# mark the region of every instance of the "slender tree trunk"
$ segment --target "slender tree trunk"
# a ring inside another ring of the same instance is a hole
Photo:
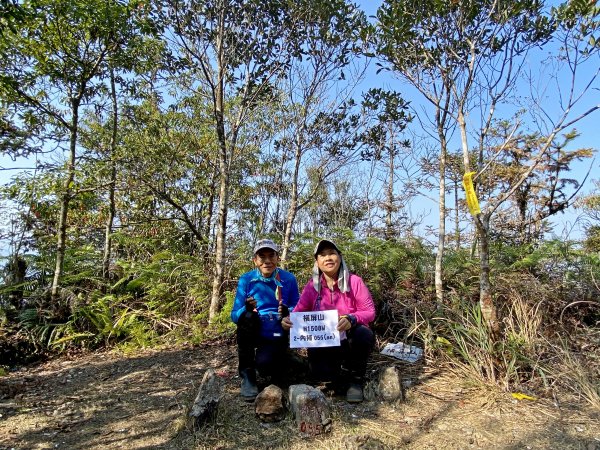
[[[480,270],[480,306],[483,318],[489,326],[492,333],[492,337],[497,337],[499,332],[499,326],[497,318],[497,311],[492,298],[492,291],[490,279],[489,250],[489,237],[490,215],[483,213],[474,218],[479,246]],[[463,152],[463,160],[465,172],[470,171],[470,166],[467,140],[466,123],[462,108],[459,108],[458,121],[461,133]]]
[[[393,134],[390,132],[389,155],[388,180],[387,189],[386,221],[386,240],[390,240],[394,237],[395,233],[393,226],[394,195],[394,172],[395,170]]]
[[[282,207],[285,190],[284,185],[285,187],[283,176],[284,178],[284,172],[287,159],[286,149],[284,147],[282,150],[282,155],[280,159],[279,164],[277,184],[277,193],[275,203],[275,210],[273,215],[273,219],[276,224],[279,224],[283,222],[280,216],[282,212],[283,207]],[[265,224],[267,216],[269,202],[267,200],[267,208],[265,208],[261,216],[261,234],[265,228]],[[284,235],[286,230],[284,228]]]
[[[211,231],[211,227],[213,220],[213,210],[215,201],[216,181],[217,176],[212,174],[210,182],[210,193],[208,198],[202,231],[202,235],[206,237],[206,239],[202,244],[201,248],[201,252],[203,256],[205,267],[209,266],[210,253]]]
[[[289,249],[291,240],[293,223],[294,223],[297,212],[298,201],[297,200],[297,192],[296,195],[293,195],[290,204],[287,215],[283,241],[282,245],[281,262],[281,267],[285,270],[287,267],[287,258],[289,253]]]
[[[215,259],[215,263],[209,312],[209,322],[212,323],[219,311],[224,275],[225,264],[226,242],[227,216],[228,212],[229,182],[228,160],[227,141],[225,132],[224,113],[224,90],[225,76],[224,59],[222,37],[222,32],[217,41],[218,78],[215,88],[215,93],[214,102],[217,137],[219,142],[219,185],[218,220],[216,236]],[[222,17],[219,26],[224,27]]]
[[[439,218],[438,241],[436,258],[435,263],[435,286],[436,298],[438,302],[443,302],[444,298],[443,283],[443,259],[445,251],[446,223],[445,224],[446,214],[446,205],[445,201],[446,185],[447,142],[443,126],[445,122],[446,113],[438,107],[436,110],[436,120],[438,136],[440,140],[440,150],[439,173],[440,177],[439,184]]]
[[[102,277],[107,280],[110,278],[110,263],[112,252],[112,236],[114,220],[116,214],[115,199],[116,167],[115,162],[111,160],[111,182],[109,187],[108,196],[109,210],[105,225],[105,236],[102,267]]]
[[[110,146],[110,153],[109,158],[111,167],[110,180],[108,195],[108,201],[109,211],[105,226],[105,237],[102,268],[102,275],[104,279],[108,280],[109,276],[112,242],[112,235],[114,219],[116,213],[115,202],[116,178],[116,164],[114,159],[116,154],[117,141],[118,109],[115,82],[114,71],[111,67],[110,75],[111,97],[113,109],[112,114],[112,130]]]
[[[480,306],[483,318],[489,326],[493,336],[498,336],[499,332],[499,324],[497,318],[497,312],[492,297],[492,290],[490,276],[489,231],[490,217],[482,214],[475,222],[476,224],[479,241],[480,273]]]
[[[221,292],[224,279],[225,254],[226,250],[226,236],[228,205],[228,192],[229,177],[227,172],[226,155],[224,157],[225,149],[221,149],[221,153],[219,165],[220,167],[220,180],[218,210],[218,221],[216,237],[214,277],[213,278],[211,299],[209,313],[209,322],[212,322],[217,315],[219,311]]]
[[[460,224],[459,208],[459,204],[458,189],[459,184],[458,180],[454,180],[454,184],[455,216],[455,234],[456,250],[459,250],[461,245]]]
[[[59,296],[60,281],[63,273],[65,253],[66,249],[67,221],[68,211],[70,200],[72,196],[72,185],[75,177],[76,155],[76,146],[78,134],[78,116],[81,99],[82,98],[78,97],[71,100],[72,115],[70,129],[70,136],[69,159],[67,166],[67,175],[63,184],[63,192],[60,199],[60,211],[58,221],[57,251],[55,268],[53,280],[51,288],[51,296],[53,303],[57,301]]]
[[[374,158],[370,165],[368,181],[365,191],[367,210],[367,237],[372,237],[374,232],[373,217],[373,212],[372,203],[373,203],[369,197],[375,176],[376,162]]]
[[[282,252],[281,256],[282,262],[282,267],[285,268],[291,240],[293,224],[298,210],[298,182],[301,162],[302,154],[302,147],[301,142],[296,142],[296,150],[294,158],[294,170],[290,194],[290,202],[287,215],[282,246]]]
[[[446,215],[445,194],[446,188],[445,177],[447,153],[446,151],[445,140],[440,153],[439,171],[440,175],[439,186],[439,221],[438,242],[435,266],[435,285],[436,297],[439,302],[442,302],[444,298],[443,285],[443,258],[445,250],[445,239],[446,231],[445,223]]]
[[[10,304],[16,309],[20,310],[22,306],[22,302],[24,290],[23,284],[25,280],[27,268],[27,262],[15,252],[9,259],[8,262],[4,268],[4,286],[10,288],[13,286],[17,286],[8,290],[8,303]]]

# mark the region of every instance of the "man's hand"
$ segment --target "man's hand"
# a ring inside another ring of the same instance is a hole
[[[252,297],[248,297],[245,301],[245,308],[247,312],[252,312],[256,309],[257,305],[257,304],[256,300]]]
[[[289,316],[290,312],[289,311],[289,307],[286,305],[282,303],[280,303],[278,307],[278,314],[282,319],[285,317]]]
[[[287,316],[282,318],[281,324],[283,329],[286,331],[288,331],[291,329],[292,325],[291,319],[290,319],[289,315]]]

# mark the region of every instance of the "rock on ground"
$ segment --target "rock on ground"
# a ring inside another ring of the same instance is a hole
[[[212,419],[215,415],[220,402],[222,389],[213,369],[208,369],[204,375],[197,395],[193,403],[189,416],[192,427],[198,427],[202,425],[207,421]]]
[[[286,411],[286,399],[282,389],[275,385],[269,385],[262,391],[258,395],[255,400],[255,412],[257,416],[263,422],[268,423],[280,421],[285,417]]]
[[[331,407],[330,403],[320,390],[305,384],[299,384],[289,386],[290,408],[293,414],[300,433],[304,436],[313,436],[331,431],[332,421]]]

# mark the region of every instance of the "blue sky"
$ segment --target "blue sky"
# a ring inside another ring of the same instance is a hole
[[[425,103],[420,95],[412,88],[398,79],[385,72],[376,75],[374,65],[372,63],[367,77],[360,89],[365,90],[371,87],[382,87],[400,91],[406,99],[410,100],[412,105],[417,108]],[[581,132],[581,136],[574,144],[577,148],[586,147],[595,148],[598,144],[598,128],[597,124],[600,116],[599,111],[583,120],[576,125],[577,129]],[[556,224],[555,233],[560,236],[565,229],[570,229],[577,218],[577,211],[572,209],[563,214],[556,215],[553,220]],[[419,203],[419,207],[428,212],[429,218],[427,219],[428,225],[436,225],[437,215],[437,207],[435,203],[424,200]],[[34,166],[32,161],[20,161],[14,162],[6,156],[0,156],[0,169]],[[374,15],[382,1],[376,0],[363,0],[359,3],[368,16]],[[590,192],[593,186],[590,179],[599,178],[598,171],[600,167],[600,158],[596,158],[590,178],[584,187],[584,192]],[[572,172],[572,177],[582,179],[589,168],[590,161],[581,164],[577,164]],[[19,170],[0,170],[0,183],[5,184],[12,176],[18,176]],[[595,98],[589,97],[586,108],[597,102],[600,96],[596,94]],[[600,65],[590,65],[589,69],[584,75],[590,76]],[[581,229],[576,228],[569,237],[576,238],[581,237]],[[546,98],[550,101],[556,101],[552,93]],[[532,67],[540,62],[531,61]],[[8,208],[0,204],[0,208]]]
[[[364,84],[369,87],[377,86],[401,92],[404,98],[410,101],[412,106],[417,110],[428,104],[416,90],[400,79],[385,72],[375,73],[375,68],[373,64]],[[596,111],[573,126],[582,134],[572,144],[570,149],[583,148],[598,149],[598,125],[600,117],[600,111]],[[580,212],[571,207],[567,212],[556,214],[551,220],[554,225],[554,234],[558,237],[568,237],[572,239],[579,239],[583,234],[582,225],[578,219]],[[582,181],[592,166],[590,175],[584,184],[581,193],[590,193],[594,188],[592,180],[599,179],[600,157],[596,156],[595,161],[589,160],[574,164],[569,176]],[[598,79],[595,83],[595,90],[590,91],[573,117],[579,113],[597,105],[600,98],[598,91],[600,84]],[[544,109],[557,111],[559,106],[558,99],[558,89],[553,89],[553,85],[549,83],[544,102]],[[597,55],[593,63],[588,64],[580,74],[578,78],[580,85],[587,82],[598,70],[600,66],[600,61]],[[358,3],[368,16],[375,16],[378,7],[382,4],[382,0],[359,0]],[[532,72],[543,70],[543,60],[545,54],[532,55],[529,62]],[[427,207],[431,212],[430,217],[431,225],[435,225],[437,218],[436,204]],[[563,72],[562,77],[568,77],[569,73]],[[557,6],[558,2],[554,1],[549,3]],[[563,89],[567,82],[563,79]],[[459,149],[459,144],[455,143],[455,148]],[[525,90],[526,86],[524,84],[520,87]]]

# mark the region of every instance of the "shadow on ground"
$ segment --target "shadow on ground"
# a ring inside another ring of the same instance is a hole
[[[597,412],[574,402],[557,406],[550,401],[516,402],[507,394],[500,391],[468,388],[463,380],[422,365],[398,365],[404,380],[408,380],[405,401],[392,403],[370,400],[358,405],[351,405],[330,393],[334,424],[332,433],[308,439],[301,438],[291,416],[275,424],[262,424],[255,415],[253,404],[242,401],[238,395],[237,361],[234,342],[222,341],[196,347],[146,351],[131,357],[114,353],[98,353],[54,360],[20,370],[0,380],[0,385],[13,388],[0,390],[11,394],[0,400],[0,449],[111,449],[115,448],[138,449],[288,449],[461,449],[465,448],[500,449],[541,448],[600,450],[600,420]],[[218,412],[213,421],[195,430],[186,425],[186,414],[197,392],[204,372],[214,368],[223,384],[223,396]],[[374,356],[370,369],[375,373],[380,365],[397,363]]]

